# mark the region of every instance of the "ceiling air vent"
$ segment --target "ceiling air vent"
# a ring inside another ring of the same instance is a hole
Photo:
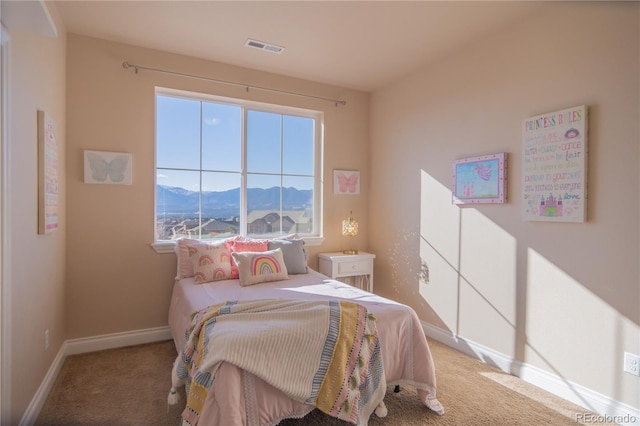
[[[245,46],[246,46],[266,51],[279,54],[283,52],[285,48],[283,47],[267,43],[266,43],[251,39],[247,39]]]

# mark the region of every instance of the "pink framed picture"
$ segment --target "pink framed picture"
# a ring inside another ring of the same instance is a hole
[[[356,195],[360,193],[360,171],[334,170],[334,194],[345,194]]]
[[[506,202],[506,179],[507,157],[506,153],[499,153],[488,155],[461,159],[454,161],[453,172],[453,181],[452,204],[500,204]]]
[[[38,234],[47,234],[58,229],[59,225],[58,212],[59,199],[58,198],[58,149],[56,135],[56,124],[48,114],[39,110],[37,114],[38,160]]]

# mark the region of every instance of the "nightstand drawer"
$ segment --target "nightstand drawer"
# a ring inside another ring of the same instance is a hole
[[[356,275],[367,274],[371,272],[372,268],[372,260],[362,260],[364,261],[343,262],[339,262],[338,267],[338,274],[343,275]]]

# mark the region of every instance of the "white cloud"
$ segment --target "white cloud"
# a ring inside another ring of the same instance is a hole
[[[205,124],[213,126],[217,126],[221,121],[220,119],[215,117],[210,117],[212,118],[204,118],[203,120]]]

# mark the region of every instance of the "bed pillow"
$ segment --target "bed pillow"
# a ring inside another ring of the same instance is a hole
[[[177,258],[177,272],[176,279],[188,278],[194,276],[194,271],[189,254],[188,247],[189,244],[197,244],[202,242],[199,240],[185,238],[181,238],[176,240],[175,249],[174,248]]]
[[[304,246],[304,240],[300,239],[273,239],[268,242],[268,249],[273,250],[280,248],[282,251],[284,262],[287,268],[288,274],[294,275],[295,274],[304,274],[308,273],[307,258]]]
[[[232,256],[238,266],[240,286],[248,286],[260,283],[288,279],[288,274],[286,266],[283,259],[282,250],[278,248],[274,250],[269,250],[261,252],[232,252]]]
[[[190,258],[194,272],[194,280],[196,284],[229,279],[231,272],[231,255],[224,242],[211,244],[201,243],[188,245],[188,249]]]
[[[245,238],[241,240],[231,240],[227,242],[227,248],[231,253],[236,252],[263,252],[268,250],[268,240],[252,239]],[[232,264],[232,269],[230,277],[231,279],[235,279],[239,278],[239,274],[237,265],[237,261],[233,257]]]
[[[174,251],[175,251],[177,258],[177,272],[176,279],[179,280],[183,278],[194,277],[194,271],[188,249],[188,245],[203,244],[207,244],[207,241],[185,238],[181,238],[176,240]],[[240,236],[235,236],[227,239],[217,241],[209,242],[209,244],[226,243],[233,241],[239,241],[244,239]]]

